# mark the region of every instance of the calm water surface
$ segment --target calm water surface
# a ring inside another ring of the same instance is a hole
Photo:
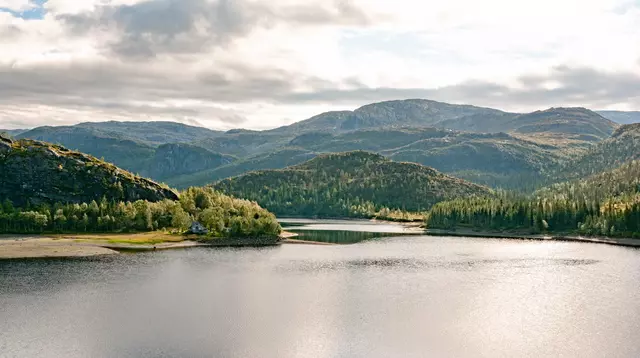
[[[196,249],[68,260],[0,261],[0,357],[427,357],[640,357],[640,250],[594,244],[408,236],[391,236],[349,245],[325,246],[288,245],[263,249]]]

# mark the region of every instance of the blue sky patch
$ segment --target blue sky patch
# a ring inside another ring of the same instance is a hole
[[[4,7],[0,7],[0,12],[5,12],[17,17],[27,20],[41,19],[45,16],[46,12],[43,5],[49,0],[32,0],[29,2],[35,6],[30,9],[20,12]]]

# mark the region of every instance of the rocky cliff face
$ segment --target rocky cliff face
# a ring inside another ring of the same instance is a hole
[[[8,199],[18,206],[22,206],[28,203],[34,204],[62,202],[67,203],[87,202],[105,197],[109,200],[133,201],[138,200],[159,201],[165,199],[177,200],[178,196],[173,190],[146,179],[138,177],[113,165],[82,153],[71,151],[63,147],[42,142],[29,140],[14,141],[5,137],[0,137],[0,200]]]

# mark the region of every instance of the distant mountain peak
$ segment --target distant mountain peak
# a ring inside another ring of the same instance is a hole
[[[415,127],[433,127],[447,121],[470,117],[478,119],[485,117],[504,117],[507,113],[499,110],[468,105],[451,104],[425,99],[404,99],[378,102],[365,105],[353,111],[340,111],[326,112],[312,117],[306,120],[273,130],[277,132],[293,131],[298,132],[323,131],[336,132],[345,132],[357,130],[378,128]]]

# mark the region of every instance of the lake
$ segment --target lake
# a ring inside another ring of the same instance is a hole
[[[640,357],[640,308],[640,253],[637,249],[582,243],[410,236],[382,232],[380,236],[353,244],[325,246],[295,245],[256,249],[220,249],[200,248],[81,259],[0,261],[0,357],[475,357]],[[324,236],[340,232],[375,231],[368,222],[318,222],[297,224],[301,231],[312,231],[307,225],[323,225]]]

